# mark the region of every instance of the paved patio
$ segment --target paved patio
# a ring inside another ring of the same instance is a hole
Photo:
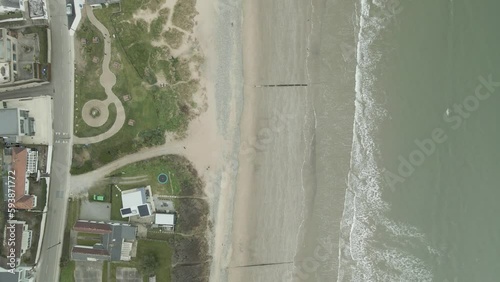
[[[80,217],[80,219],[87,220],[105,221],[109,221],[110,220],[111,208],[111,204],[109,203],[105,203],[91,202],[87,200],[85,200],[81,202]]]

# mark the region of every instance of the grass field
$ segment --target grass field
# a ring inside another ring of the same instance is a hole
[[[159,195],[171,195],[194,196],[203,196],[202,186],[203,184],[199,178],[197,172],[189,161],[183,157],[175,155],[166,155],[131,164],[119,169],[111,175],[123,172],[122,176],[124,177],[143,176],[144,175],[148,177],[147,185],[150,185],[154,194]],[[161,173],[166,173],[169,177],[167,184],[160,184],[157,179],[157,176]],[[121,189],[127,189],[139,187],[138,185],[135,184],[131,185],[119,185]]]
[[[71,174],[79,174],[87,172],[140,149],[165,143],[164,131],[168,131],[176,134],[180,137],[184,136],[190,120],[194,117],[191,110],[198,105],[193,101],[192,96],[199,88],[199,81],[191,79],[189,65],[190,61],[201,62],[201,56],[193,56],[191,60],[184,58],[175,58],[169,55],[168,48],[164,48],[152,46],[151,42],[156,35],[148,31],[148,23],[141,20],[132,20],[132,13],[138,9],[155,7],[161,3],[155,0],[138,2],[124,1],[122,5],[122,13],[112,13],[117,9],[112,5],[108,8],[93,10],[96,16],[110,31],[114,35],[112,39],[112,52],[111,69],[117,77],[117,82],[112,91],[120,98],[128,94],[132,99],[124,104],[125,111],[127,118],[135,120],[135,126],[125,125],[118,133],[105,141],[87,146],[79,145],[74,146],[74,159],[71,170]],[[97,81],[99,70],[85,71],[85,76],[78,76],[77,93],[90,92],[77,95],[75,108],[81,108],[88,99],[102,99],[101,90],[96,86],[85,86],[91,81]],[[160,87],[156,85],[156,73],[162,73],[170,83],[175,84],[170,87]],[[77,121],[78,127],[78,136],[88,136],[94,133]],[[166,14],[153,23],[157,33],[160,25],[166,21]],[[83,154],[90,157],[82,158]],[[83,90],[84,86],[90,90]],[[86,32],[91,32],[90,27]]]
[[[31,26],[24,29],[24,34],[36,33],[38,36],[40,48],[40,55],[39,53],[38,61],[42,64],[47,64],[48,62],[48,39],[47,28],[42,26]]]
[[[67,265],[63,267],[61,267],[60,279],[58,280],[61,282],[74,282],[75,280],[74,281],[75,262],[73,261],[69,261]]]
[[[138,244],[137,253],[137,260],[140,260],[140,258],[148,254],[154,254],[157,258],[160,264],[157,269],[156,273],[156,277],[157,281],[167,282],[171,282],[171,268],[172,250],[166,242],[147,240],[139,240]]]
[[[84,105],[87,101],[94,99],[103,100],[107,98],[105,91],[99,82],[99,78],[102,73],[102,60],[104,53],[104,45],[102,35],[99,30],[86,19],[77,31],[76,37],[79,53],[76,55],[80,57],[76,65],[75,76],[75,113],[74,117],[75,135],[81,137],[87,137],[97,135],[107,131],[113,124],[116,117],[116,108],[113,104],[109,106],[110,116],[108,120],[103,126],[96,128],[88,126],[82,119],[81,112]],[[92,41],[95,36],[100,40],[97,44]],[[81,39],[87,40],[87,44],[82,44]],[[97,58],[97,63],[93,62],[94,58]]]
[[[115,188],[112,189],[111,206],[111,220],[122,221],[128,221],[127,217],[126,219],[121,217],[120,209],[122,208],[122,204],[121,193]]]
[[[70,282],[74,281],[74,277],[75,263],[70,260],[70,231],[73,226],[78,219],[80,206],[80,200],[73,200],[68,203],[68,211],[64,235],[62,255],[61,256],[61,264],[60,282]]]

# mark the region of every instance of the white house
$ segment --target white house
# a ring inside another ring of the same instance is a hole
[[[149,216],[153,213],[150,205],[147,201],[147,197],[146,193],[151,189],[141,188],[137,188],[130,190],[122,191],[121,195],[122,201],[122,209],[120,209],[121,217],[125,218],[133,216],[138,216],[140,217]]]

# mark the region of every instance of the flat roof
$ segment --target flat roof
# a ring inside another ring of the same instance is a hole
[[[173,214],[162,214],[156,213],[155,216],[155,224],[162,225],[174,225],[175,217],[175,215]]]
[[[7,109],[0,109],[0,136],[9,135],[18,135],[19,133],[19,128],[18,119],[19,121],[18,109],[16,108],[9,108]]]
[[[123,191],[121,195],[122,199],[123,208],[126,208],[131,207],[129,208],[136,207],[142,205],[146,203],[146,199],[145,190],[144,188],[139,188],[131,190]]]

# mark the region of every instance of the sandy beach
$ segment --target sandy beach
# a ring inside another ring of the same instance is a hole
[[[186,156],[198,166],[206,182],[207,195],[210,199],[213,227],[208,236],[212,258],[210,281],[333,281],[337,274],[338,235],[346,185],[345,177],[349,167],[350,143],[352,136],[353,81],[346,80],[342,73],[353,70],[342,63],[342,53],[323,50],[331,41],[323,42],[320,33],[329,31],[322,27],[324,14],[321,9],[334,9],[342,6],[327,5],[327,1],[244,1],[240,2],[220,1],[198,1],[196,37],[199,41],[206,59],[202,72],[206,80],[208,111],[190,126],[193,130],[188,139],[198,144],[199,152],[188,146]],[[308,87],[265,87],[265,85],[310,83]],[[347,42],[354,44],[352,28],[340,26],[344,31]],[[332,78],[325,76],[325,70],[330,71],[334,62],[337,73]],[[197,138],[207,138],[207,147],[202,147]],[[319,27],[313,32],[313,22],[319,22]],[[329,157],[338,157],[339,163],[333,163]],[[320,12],[313,13],[315,5],[319,5]],[[343,136],[332,141],[338,133]],[[328,253],[320,258],[317,253]],[[325,130],[318,134],[317,128]],[[197,128],[205,133],[196,133]]]

